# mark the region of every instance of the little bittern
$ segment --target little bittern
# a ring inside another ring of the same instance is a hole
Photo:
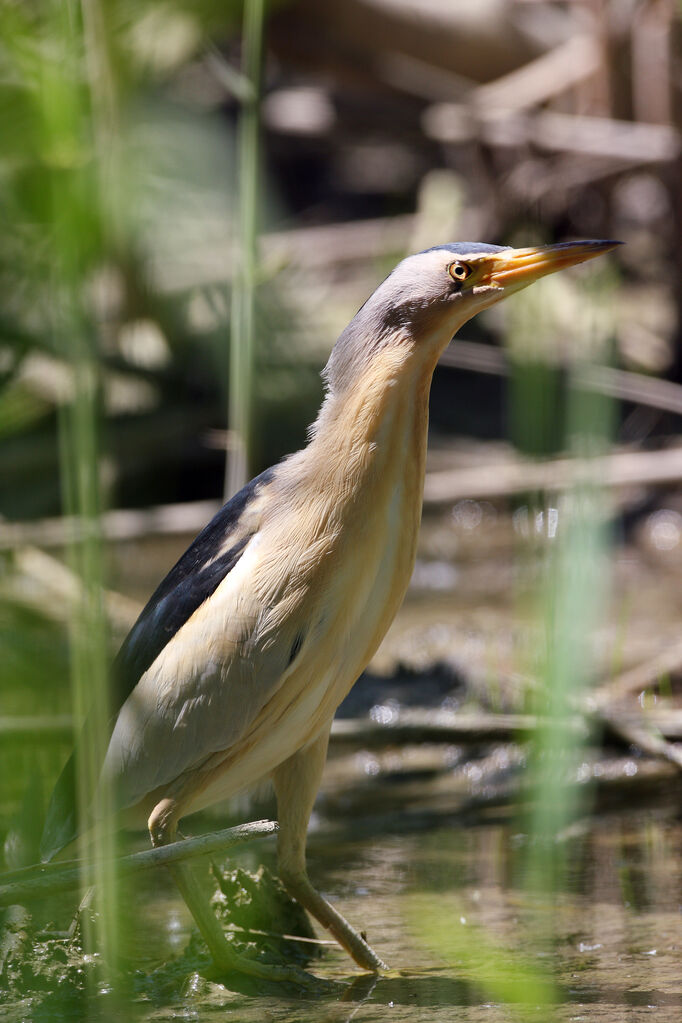
[[[376,651],[404,597],[413,567],[422,505],[430,383],[438,358],[456,331],[475,314],[543,276],[609,251],[617,242],[591,241],[521,249],[473,243],[441,245],[404,259],[370,297],[338,339],[324,371],[327,393],[306,447],[256,478],[230,500],[203,530],[154,593],[116,657],[113,675],[121,693],[102,772],[112,783],[119,810],[147,823],[154,845],[171,841],[180,818],[270,776],[274,783],[279,817],[278,854],[280,877],[289,892],[329,930],[360,966],[375,971],[384,965],[364,939],[309,883],[305,862],[306,829],[324,765],[331,723],[336,709]],[[62,849],[77,833],[71,761],[54,791],[43,838],[44,859]],[[176,879],[217,961],[261,974],[265,967],[233,956],[209,907],[202,902],[189,872],[176,870]]]

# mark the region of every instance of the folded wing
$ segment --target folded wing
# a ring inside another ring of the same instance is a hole
[[[129,780],[145,763],[147,780],[155,781],[143,749],[149,740],[159,756],[159,745],[168,739],[172,746],[165,753],[166,770],[157,772],[162,783],[192,757],[191,748],[197,749],[197,730],[213,725],[216,743],[219,730],[209,693],[215,684],[216,657],[226,655],[225,636],[244,635],[256,610],[246,593],[242,610],[237,586],[221,599],[220,592],[258,533],[275,470],[267,470],[233,497],[196,538],[153,594],[119,651],[112,670],[115,715],[111,725],[119,761],[114,772],[120,775],[120,805],[129,805],[145,774],[144,770],[135,786]],[[41,858],[47,861],[78,835],[75,780],[78,745],[56,784],[49,804],[41,846]],[[244,680],[242,659],[238,655],[231,669],[221,668],[229,682],[226,693],[234,719],[222,733],[239,732],[257,696],[235,696]],[[245,613],[236,630],[228,616]],[[113,771],[111,749],[106,757]],[[216,608],[225,620],[213,616]]]

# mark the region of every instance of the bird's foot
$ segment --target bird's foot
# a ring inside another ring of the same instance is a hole
[[[375,973],[388,971],[389,967],[375,952],[367,942],[364,936],[358,933],[339,913],[338,915],[345,926],[341,927],[331,925],[329,929],[339,943],[346,949],[357,964],[364,969]]]
[[[321,980],[292,964],[280,965],[263,962],[238,953],[224,934],[222,927],[191,869],[186,863],[170,864],[169,869],[194,918],[219,974],[237,973],[272,982],[288,982],[306,989],[313,989],[319,992],[331,986],[325,981]]]
[[[216,950],[210,950],[218,974],[239,973],[268,982],[281,983],[290,983],[305,989],[320,991],[327,988],[335,989],[335,985],[316,977],[296,965],[278,965],[260,961],[238,953],[232,950],[226,941],[228,952],[224,949]]]
[[[385,971],[389,968],[367,942],[364,934],[358,933],[346,919],[324,899],[322,895],[313,887],[305,874],[293,874],[285,872],[281,879],[291,895],[328,930],[359,966],[366,970],[376,973]]]

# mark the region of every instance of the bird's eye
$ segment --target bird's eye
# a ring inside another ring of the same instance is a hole
[[[461,283],[467,279],[472,274],[472,268],[468,265],[462,262],[456,261],[449,266],[449,274],[456,282]]]

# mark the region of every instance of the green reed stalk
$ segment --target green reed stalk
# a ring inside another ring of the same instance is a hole
[[[243,98],[238,129],[238,233],[232,279],[229,385],[229,440],[226,466],[225,497],[229,497],[243,486],[249,476],[252,441],[252,407],[255,336],[255,304],[258,258],[258,217],[260,170],[260,87],[262,67],[265,0],[245,0],[243,31],[244,64],[243,73],[251,88]]]
[[[97,82],[85,70],[97,67],[99,76],[108,65],[99,31],[93,31],[92,24],[100,15],[93,0],[82,6],[89,29],[84,34],[77,0],[66,0],[55,7],[54,27],[62,60],[43,61],[41,98],[44,130],[53,163],[60,160],[62,164],[50,168],[53,244],[53,333],[55,347],[72,374],[73,397],[60,411],[59,432],[63,506],[66,514],[79,517],[85,527],[69,546],[69,563],[81,580],[83,597],[71,621],[70,636],[72,701],[76,722],[88,721],[79,747],[77,781],[81,820],[96,806],[96,821],[89,839],[81,841],[80,853],[85,863],[84,879],[95,884],[95,915],[85,914],[85,920],[95,920],[93,932],[84,935],[87,946],[101,955],[102,971],[89,982],[90,1016],[96,1016],[94,997],[103,985],[110,990],[118,956],[116,880],[112,863],[115,840],[111,822],[112,794],[98,779],[107,742],[109,715],[107,622],[102,597],[104,576],[100,520],[102,509],[100,481],[99,433],[102,393],[96,336],[85,293],[94,251],[102,247],[104,237],[102,195],[104,154],[99,143],[108,129],[105,122],[96,123],[102,111]]]
[[[585,366],[606,354],[612,329],[610,307],[613,290],[608,271],[593,271],[591,291],[584,287],[572,294],[553,289],[551,280],[519,300],[514,333],[540,332],[550,344],[562,331],[561,314],[555,319],[550,310],[563,310],[564,320],[579,335],[562,378],[553,366],[532,370],[528,378],[538,386],[549,382],[564,402],[554,401],[554,417],[549,414],[544,390],[533,404],[531,395],[521,386],[516,393],[524,395],[525,408],[544,409],[535,425],[543,422],[548,435],[534,438],[535,451],[542,452],[545,440],[549,451],[563,434],[563,448],[584,461],[586,477],[562,498],[545,494],[529,515],[531,531],[537,523],[544,567],[537,594],[541,644],[534,657],[535,669],[543,683],[535,709],[545,722],[531,742],[528,775],[531,792],[531,809],[522,828],[529,834],[522,868],[528,892],[542,893],[549,908],[565,885],[564,832],[584,808],[584,789],[579,792],[574,778],[583,756],[583,742],[568,727],[576,705],[594,677],[595,638],[609,600],[609,540],[606,528],[606,507],[599,479],[590,475],[590,457],[602,453],[611,438],[612,400],[579,386]],[[520,361],[515,370],[521,377],[525,369]],[[551,935],[551,920],[541,930]],[[534,356],[541,364],[541,353],[536,346]],[[556,366],[556,351],[547,353]],[[537,301],[545,302],[539,318]],[[517,413],[521,421],[525,413],[519,408]]]

